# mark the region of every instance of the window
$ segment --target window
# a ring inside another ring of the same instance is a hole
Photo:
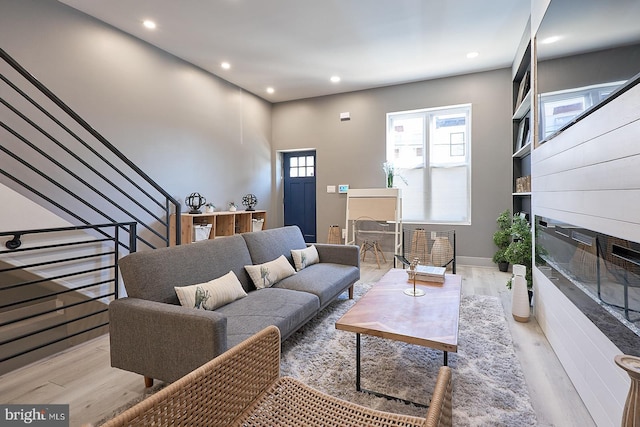
[[[459,106],[389,113],[387,115],[387,161],[393,164],[397,172],[405,180],[395,180],[402,191],[403,220],[407,222],[470,224],[471,197],[470,186],[471,168],[470,157],[471,104]]]
[[[289,176],[293,178],[296,177],[311,177],[315,175],[314,156],[300,156],[298,157],[291,157],[290,159]]]

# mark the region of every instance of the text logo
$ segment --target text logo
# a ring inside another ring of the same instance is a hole
[[[11,404],[13,405],[0,405],[0,427],[21,426],[56,427],[69,427],[69,405],[62,405],[60,404],[52,405]]]

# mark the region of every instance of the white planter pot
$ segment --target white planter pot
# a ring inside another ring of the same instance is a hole
[[[526,271],[526,267],[521,265],[514,265],[513,268],[514,275],[512,279],[512,315],[515,320],[521,322],[528,322],[530,315],[530,307],[528,295],[527,284],[525,277]]]

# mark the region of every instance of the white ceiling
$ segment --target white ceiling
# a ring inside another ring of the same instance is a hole
[[[507,67],[511,65],[530,14],[530,0],[238,0],[58,0],[63,3],[90,15],[221,77],[271,102],[278,102]],[[146,18],[157,22],[156,30],[148,30],[141,25]],[[341,76],[341,81],[336,84],[328,80],[333,75]],[[228,71],[219,66],[225,60],[232,65]],[[476,58],[468,59],[466,54],[474,51],[480,53]],[[265,92],[269,85],[276,90],[272,95]]]

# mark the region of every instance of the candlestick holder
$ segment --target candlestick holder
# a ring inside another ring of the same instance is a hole
[[[404,290],[404,294],[415,297],[424,296],[425,292],[422,290],[416,288],[416,269],[419,262],[419,258],[414,258],[409,267],[409,273],[408,271],[409,278],[413,283],[413,288],[409,288]]]

